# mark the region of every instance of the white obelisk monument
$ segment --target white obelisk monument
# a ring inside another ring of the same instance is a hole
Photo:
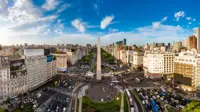
[[[98,41],[97,50],[97,70],[96,77],[98,81],[100,81],[102,77],[101,72],[101,50],[100,41],[100,37],[98,37]]]

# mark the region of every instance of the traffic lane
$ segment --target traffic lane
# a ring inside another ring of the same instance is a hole
[[[133,97],[135,102],[136,102],[138,109],[139,112],[143,112],[142,107],[142,106],[139,102],[135,95],[132,93],[131,93]]]
[[[69,104],[68,112],[74,112],[75,110],[74,111],[75,107],[75,100],[77,100],[72,98],[71,101],[70,106]]]

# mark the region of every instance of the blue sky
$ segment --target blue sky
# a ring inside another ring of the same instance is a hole
[[[65,44],[69,43],[76,44],[88,44],[86,43],[95,44],[97,41],[97,37],[100,36],[103,44],[107,44],[126,38],[128,44],[137,44],[141,45],[150,42],[164,42],[181,41],[191,35],[193,35],[193,28],[200,26],[200,17],[199,12],[200,6],[200,1],[196,0],[166,0],[168,1],[160,0],[0,0],[0,36],[1,40],[0,44],[21,44],[25,43],[32,44]]]

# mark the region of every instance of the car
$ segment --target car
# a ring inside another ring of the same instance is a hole
[[[155,97],[160,98],[160,96],[158,95]]]
[[[145,100],[142,100],[143,106],[145,104]]]
[[[149,104],[148,100],[145,100],[145,103],[148,104]]]

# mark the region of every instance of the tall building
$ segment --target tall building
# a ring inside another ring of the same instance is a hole
[[[197,47],[197,38],[194,36],[189,36],[189,38],[187,40],[187,48],[191,49],[194,48],[196,49]]]
[[[101,71],[101,48],[100,44],[101,46],[100,40],[100,36],[98,39],[97,52],[97,71],[96,76],[97,80],[101,80],[102,76]]]
[[[194,31],[194,35],[196,36],[197,40],[197,49],[200,49],[200,28],[196,28]]]
[[[173,50],[178,51],[179,51],[179,50],[182,46],[182,42],[178,41],[180,42],[174,42],[173,46]]]
[[[24,51],[25,61],[27,66],[28,80],[28,88],[30,91],[33,90],[38,87],[45,83],[47,80],[47,58],[48,57],[44,56],[44,49],[24,49]]]

